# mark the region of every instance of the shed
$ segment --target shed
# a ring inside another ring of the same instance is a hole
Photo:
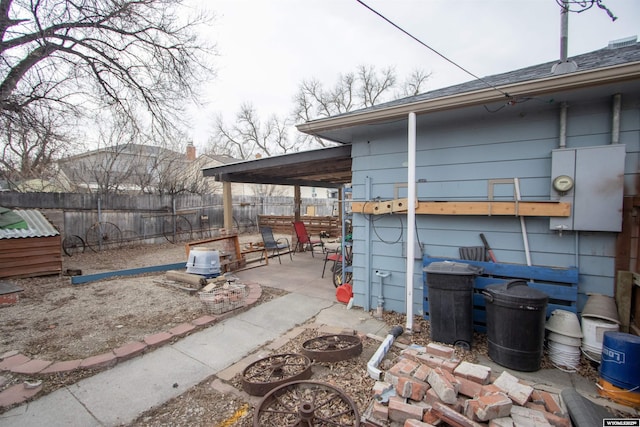
[[[41,213],[36,210],[16,210],[0,207],[0,278],[32,277],[56,274],[60,274],[62,270],[61,235],[54,225]]]

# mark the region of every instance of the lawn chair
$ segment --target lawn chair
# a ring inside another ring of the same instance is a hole
[[[280,238],[276,240],[273,235],[272,228],[268,227],[261,227],[260,230],[264,244],[265,250],[272,250],[272,255],[277,254],[280,265],[281,263],[280,254],[280,250],[287,249],[291,260],[292,260],[291,250],[288,238]]]
[[[325,278],[324,277],[326,266],[328,262],[333,262],[333,266],[331,267],[331,271],[335,271],[335,267],[338,263],[342,263],[342,256],[340,248],[338,248],[334,250],[325,250],[325,256],[322,274],[321,278]]]
[[[324,252],[324,243],[321,239],[315,240],[311,239],[311,238],[307,232],[305,225],[302,221],[294,221],[293,224],[297,239],[296,250],[300,250],[303,251],[307,249],[311,251],[312,257],[314,257],[314,246],[320,246]]]

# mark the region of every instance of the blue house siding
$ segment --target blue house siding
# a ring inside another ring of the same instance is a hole
[[[487,200],[489,179],[519,178],[522,200],[549,200],[551,191],[551,153],[559,144],[559,106],[546,100],[533,100],[492,114],[477,106],[463,121],[448,119],[446,114],[417,116],[417,198],[425,200]],[[365,215],[354,213],[354,303],[367,309],[377,306],[380,280],[374,273],[375,269],[389,271],[391,275],[384,279],[383,297],[385,310],[405,312],[406,252],[406,215]],[[582,309],[588,293],[613,294],[615,252],[617,232],[564,232],[560,235],[550,230],[549,217],[526,217],[525,221],[533,265],[565,267],[578,266],[580,274],[578,309]],[[459,246],[482,246],[478,233],[484,233],[500,262],[526,264],[523,240],[519,217],[451,216],[418,215],[416,219],[417,234],[425,252],[431,256],[457,258]],[[372,126],[371,134],[359,135],[352,146],[353,200],[358,201],[406,197],[407,122],[392,124],[392,131],[379,132],[378,126]],[[571,105],[568,111],[567,148],[607,145],[611,142],[611,96]],[[640,115],[638,109],[638,94],[623,94],[620,143],[625,145],[625,195],[636,195],[640,146]],[[413,313],[422,313],[422,260],[415,260]],[[513,200],[514,185],[494,185],[494,199]]]

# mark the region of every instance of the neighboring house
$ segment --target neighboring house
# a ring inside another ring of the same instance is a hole
[[[613,296],[617,269],[629,270],[630,263],[617,267],[617,240],[622,227],[623,198],[638,196],[640,179],[640,44],[633,41],[570,58],[566,63],[551,62],[477,80],[356,111],[299,125],[300,131],[342,144],[351,144],[353,197],[354,203],[353,226],[353,276],[354,304],[367,310],[377,305],[378,295],[384,296],[384,310],[422,313],[423,277],[421,254],[407,264],[408,236],[413,228],[424,253],[434,257],[459,258],[459,247],[482,246],[479,234],[484,233],[499,262],[526,264],[528,254],[533,265],[563,267],[577,266],[579,270],[579,312],[590,292]],[[553,214],[492,215],[489,199],[513,202],[517,197],[514,178],[518,178],[521,201],[546,201]],[[371,208],[380,200],[406,198],[411,188],[419,202],[414,224],[407,224],[407,214],[371,215]],[[466,211],[452,202],[483,201],[488,213]],[[557,209],[564,202],[572,209],[563,217]],[[436,206],[426,201],[440,201],[441,210],[425,211]],[[391,273],[383,280],[375,275],[376,270]],[[412,305],[405,305],[406,295],[412,295]],[[554,179],[565,175],[572,179],[561,178],[554,189]],[[527,229],[523,235],[522,218]],[[525,251],[524,236],[530,252]],[[415,171],[408,169],[415,161]],[[414,272],[407,280],[407,270]]]
[[[68,183],[69,190],[73,192],[95,192],[99,191],[121,193],[178,193],[182,192],[205,193],[213,193],[221,191],[213,181],[202,179],[201,168],[229,163],[237,160],[226,156],[215,156],[203,155],[196,157],[195,147],[189,144],[185,154],[155,146],[132,144],[123,144],[95,150],[58,160],[60,175],[56,181]]]
[[[185,192],[204,194],[222,194],[222,184],[203,177],[202,169],[239,162],[239,160],[225,155],[197,155],[194,145],[188,145],[185,154],[160,147],[134,144],[127,144],[102,148],[62,159],[58,161],[59,174],[54,181],[31,180],[19,187],[21,191],[94,192],[102,191],[118,193],[160,193],[167,194]],[[293,190],[288,186],[257,184],[234,183],[231,188],[235,196],[293,196]],[[301,191],[302,197],[327,199],[333,194],[325,189],[304,187]]]

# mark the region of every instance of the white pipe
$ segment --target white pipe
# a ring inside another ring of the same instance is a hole
[[[378,366],[381,362],[385,356],[392,345],[395,339],[403,333],[403,330],[401,326],[397,326],[392,328],[388,335],[378,348],[374,354],[370,359],[367,364],[367,372],[371,378],[377,381],[382,379],[382,373]]]
[[[532,266],[530,251],[529,247],[528,236],[525,222],[525,218],[521,215],[519,215],[524,245],[526,260],[528,266]],[[516,176],[514,179],[514,184],[516,195],[516,199],[519,203],[521,200],[521,196],[519,184],[519,180]]]
[[[613,95],[613,102],[612,123],[611,140],[611,144],[618,144],[620,139],[620,124],[621,102],[621,94],[620,93]]]
[[[416,229],[415,225],[416,221],[416,141],[416,113],[410,112],[408,118],[408,176],[407,180],[408,188],[407,234],[406,269],[406,331],[411,332],[413,323],[413,291],[415,255]]]

